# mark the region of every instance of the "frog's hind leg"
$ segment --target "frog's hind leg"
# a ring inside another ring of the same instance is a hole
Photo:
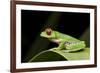
[[[68,45],[70,46],[66,46],[66,49],[68,49],[64,51],[64,50],[62,51],[67,52],[73,52],[81,50],[83,50],[86,46],[84,41],[82,41],[72,44]]]

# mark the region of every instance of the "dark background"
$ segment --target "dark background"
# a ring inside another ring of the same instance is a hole
[[[88,13],[77,13],[73,12],[75,13],[69,12],[55,12],[45,11],[41,11],[25,10],[21,10],[21,22],[22,20],[21,25],[21,62],[27,62],[34,56],[38,53],[44,50],[45,50],[58,46],[57,44],[51,42],[47,39],[42,37],[40,37],[40,33],[47,27],[49,27],[55,30],[72,36],[79,39],[86,41],[87,46],[89,47],[90,33],[90,28],[89,30],[90,24],[90,14]]]

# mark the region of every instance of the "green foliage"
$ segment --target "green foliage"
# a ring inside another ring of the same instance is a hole
[[[69,60],[67,61],[74,60],[88,60],[90,56],[90,49],[89,48],[85,48],[85,49],[80,51],[68,53],[66,52],[63,51],[65,50],[49,50],[43,51],[39,53],[30,60],[29,62],[41,62],[54,61],[65,61]]]

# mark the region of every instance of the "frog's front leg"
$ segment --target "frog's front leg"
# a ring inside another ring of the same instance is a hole
[[[51,49],[49,50],[61,50],[65,48],[65,45],[64,45],[66,41],[61,41],[59,44],[59,46]]]
[[[73,52],[81,50],[85,48],[86,46],[84,41],[79,41],[81,42],[77,42],[69,45],[66,45],[66,50],[62,50],[65,52]]]

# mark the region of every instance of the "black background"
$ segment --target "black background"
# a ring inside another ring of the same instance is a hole
[[[58,46],[58,45],[51,42],[49,40],[45,38],[40,37],[40,33],[47,27],[51,27],[53,29],[58,31],[72,36],[78,38],[80,38],[87,28],[89,28],[90,24],[90,14],[88,13],[77,13],[73,12],[75,13],[69,12],[55,12],[45,11],[41,11],[25,10],[21,10],[21,60],[22,62],[26,62],[30,60],[33,56],[42,51],[45,50],[49,49],[53,47]]]

